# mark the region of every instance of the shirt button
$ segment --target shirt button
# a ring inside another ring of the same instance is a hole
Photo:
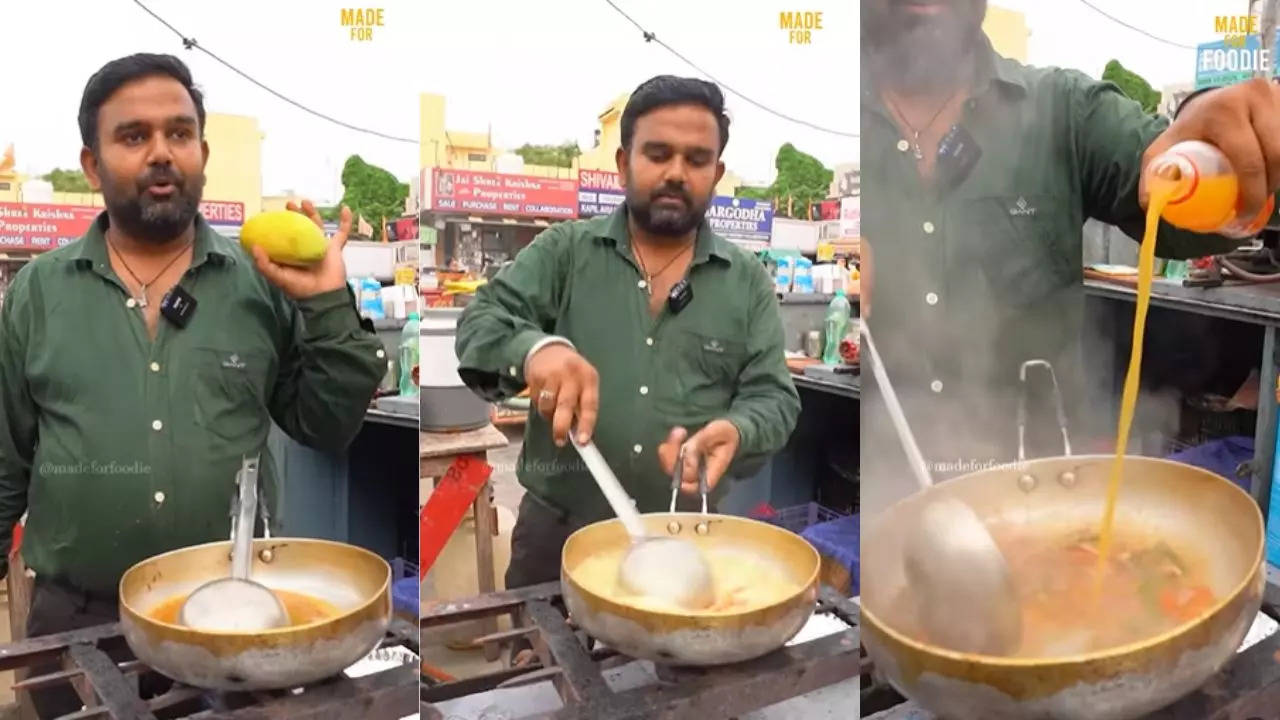
[[[639,389],[641,395],[647,395],[649,391],[648,387],[646,386],[641,386]]]
[[[157,491],[154,495],[154,499],[157,504],[163,503],[165,499],[165,495],[162,491]]]
[[[517,375],[517,370],[515,366],[510,366],[509,369],[509,375],[513,377]]]
[[[930,387],[933,392],[937,393],[941,393],[943,389],[943,383],[939,380],[936,379],[931,382]]]
[[[896,145],[897,149],[901,152],[905,152],[909,150],[910,144],[904,139],[900,139]]]
[[[923,229],[926,234],[933,234],[935,230],[935,225],[931,222],[927,221],[923,223]]]
[[[376,356],[380,359],[385,358],[386,354],[384,350],[379,348],[376,352]]]
[[[638,287],[642,289],[646,288],[648,283],[644,280],[640,280],[638,283]]]
[[[163,424],[159,419],[153,421],[152,426],[153,430],[158,431],[162,430]]]
[[[633,446],[633,450],[636,455],[641,454],[643,449],[641,445],[637,444]]]
[[[152,362],[149,367],[152,372],[160,372],[160,365],[156,362]]]
[[[925,297],[927,304],[931,305],[936,305],[939,299],[937,294],[932,292],[928,292]]]
[[[647,338],[646,339],[646,343],[649,347],[654,345],[654,339],[651,337]]]
[[[125,303],[127,308],[134,308],[136,304],[136,300],[131,297],[127,299]]]

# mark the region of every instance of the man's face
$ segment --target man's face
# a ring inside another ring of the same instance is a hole
[[[165,76],[152,76],[122,85],[101,107],[98,114],[97,152],[84,148],[81,155],[83,169],[92,187],[100,189],[113,222],[130,238],[161,245],[178,237],[190,227],[198,210],[205,180],[204,169],[208,154],[207,144],[201,140],[194,102],[182,84]]]
[[[620,147],[617,156],[618,167],[625,183],[627,210],[640,228],[655,236],[676,239],[684,237],[701,223],[725,167],[719,158],[720,141],[717,120],[706,107],[691,104],[666,106],[648,112],[636,121],[630,152]]]
[[[864,41],[884,60],[876,71],[890,75],[883,79],[891,84],[902,85],[908,90],[926,90],[944,86],[953,81],[959,68],[957,61],[969,51],[980,33],[987,6],[986,0],[863,0]]]

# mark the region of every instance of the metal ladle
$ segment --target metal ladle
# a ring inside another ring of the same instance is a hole
[[[267,587],[251,579],[253,529],[258,505],[257,489],[258,457],[244,460],[237,476],[238,494],[233,499],[231,542],[231,576],[206,582],[190,594],[180,610],[179,622],[197,630],[228,632],[257,632],[286,626],[289,622],[288,614],[279,598]]]
[[[633,540],[619,567],[619,584],[624,590],[634,594],[670,602],[686,609],[703,609],[714,603],[714,587],[709,564],[700,550],[690,541],[674,537],[652,536],[648,534],[632,501],[592,441],[580,445],[574,437],[573,443],[611,507]],[[685,456],[685,446],[681,446],[673,475],[673,485],[677,491]],[[705,466],[699,463],[699,478],[705,514],[707,487]]]
[[[920,526],[905,537],[904,568],[922,626],[932,642],[956,651],[997,655],[1011,655],[1021,642],[1021,610],[1005,558],[992,538],[986,526],[969,505],[955,498],[933,498],[922,511]],[[871,360],[874,378],[883,395],[888,412],[921,492],[930,489],[934,483],[878,354],[866,322],[862,322],[860,332],[861,340]]]

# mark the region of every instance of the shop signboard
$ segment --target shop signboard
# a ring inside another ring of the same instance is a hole
[[[625,200],[625,191],[621,183],[621,178],[618,173],[598,170],[579,170],[578,209],[579,217],[586,218],[610,214]]]
[[[1279,65],[1274,51],[1269,58],[1262,47],[1260,35],[1254,34],[1245,36],[1236,36],[1198,45],[1196,55],[1195,89],[1232,85],[1252,78],[1256,70],[1261,67],[1269,67],[1271,77],[1276,76]],[[1280,39],[1280,28],[1276,36]]]
[[[851,196],[840,199],[840,235],[844,238],[855,238],[860,237],[860,196]]]
[[[104,210],[100,207],[71,205],[0,202],[0,251],[9,250],[41,251],[54,249],[72,243],[87,232],[94,219]],[[244,219],[244,204],[239,202],[208,201],[200,203],[200,212],[211,225],[220,230],[240,227]]]
[[[706,214],[712,229],[717,234],[730,240],[751,243],[768,243],[772,231],[773,219],[772,203],[755,199],[717,196],[712,199]]]
[[[102,209],[88,206],[61,205],[0,202],[0,252],[8,250],[41,251],[55,249],[72,243],[84,234]]]
[[[240,202],[212,201],[202,201],[199,206],[201,214],[210,225],[217,226],[241,226],[244,222],[244,204]]]
[[[537,217],[567,219],[576,218],[578,209],[577,184],[575,180],[440,168],[434,168],[432,175],[432,192],[430,196],[430,209],[439,212],[475,213],[512,217]]]

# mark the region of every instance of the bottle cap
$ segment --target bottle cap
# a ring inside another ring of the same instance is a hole
[[[420,319],[419,315],[416,311],[414,312],[410,312],[408,316],[408,320],[415,321],[419,321]]]

